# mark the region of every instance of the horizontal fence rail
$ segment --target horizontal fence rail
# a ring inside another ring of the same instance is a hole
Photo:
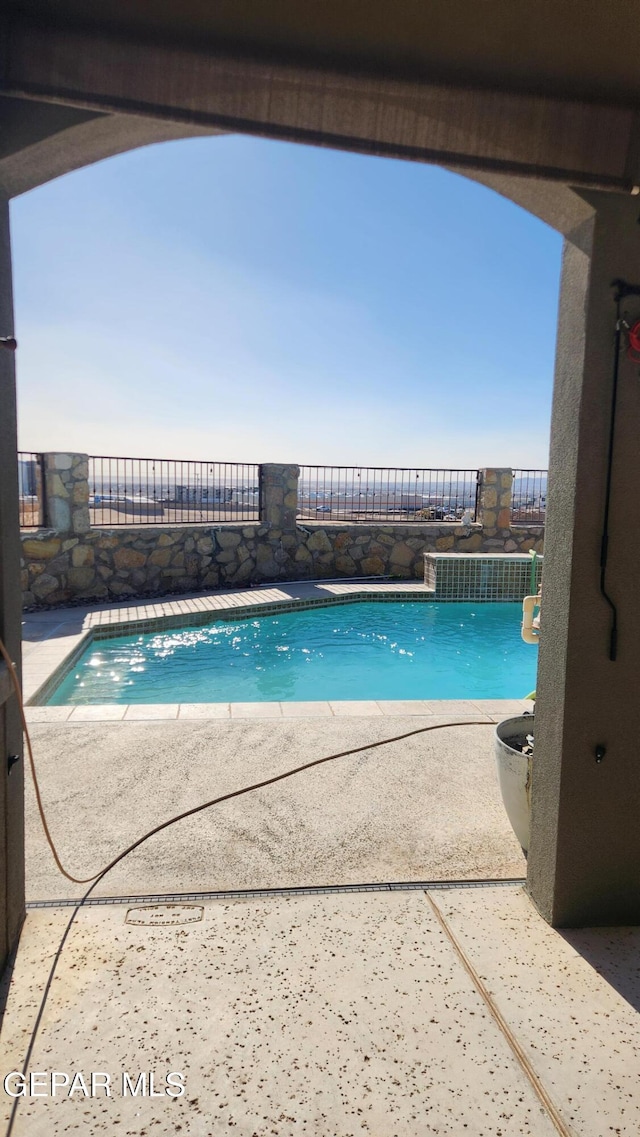
[[[97,526],[184,524],[193,523],[259,521],[260,511],[259,467],[255,464],[89,456],[89,505],[91,524]]]
[[[302,520],[322,520],[364,522],[426,522],[458,521],[469,510],[470,520],[475,520],[478,488],[478,470],[312,466],[301,466],[298,490],[298,518]]]
[[[44,502],[43,487],[44,483],[43,464],[43,454],[36,452],[20,452],[18,454],[19,517],[20,528],[38,528],[44,524]]]
[[[546,518],[547,470],[526,470],[518,469],[513,471],[511,515],[511,523],[515,525],[540,524],[544,523]]]

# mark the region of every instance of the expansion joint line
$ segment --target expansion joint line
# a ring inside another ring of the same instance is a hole
[[[533,1067],[524,1049],[520,1044],[499,1009],[489,990],[471,962],[430,893],[425,890],[425,896],[443,932],[507,1042],[515,1057],[541,1104],[553,1123],[560,1137],[575,1137],[575,1131],[567,1125]]]

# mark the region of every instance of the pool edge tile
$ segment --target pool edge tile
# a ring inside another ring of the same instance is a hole
[[[74,708],[68,705],[62,706],[25,706],[25,716],[28,725],[46,723],[54,723],[66,722],[70,716]]]
[[[376,700],[377,704],[383,715],[390,717],[406,715],[412,716],[416,715],[429,716],[433,714],[426,700]]]
[[[302,701],[280,702],[282,717],[288,719],[297,718],[310,718],[333,717],[333,712],[328,701]]]
[[[425,700],[429,708],[428,713],[439,715],[447,714],[473,717],[479,712],[479,708],[474,701],[470,700],[453,699],[451,700]],[[483,710],[480,714],[487,714]]]
[[[237,703],[230,703],[230,711],[231,719],[252,718],[265,718],[274,719],[283,717],[280,702],[259,702],[249,703],[239,702]]]
[[[521,699],[491,699],[487,700],[474,700],[475,705],[483,714],[496,715],[500,715],[504,718],[521,715],[526,711],[533,712],[533,700]]]
[[[330,700],[329,705],[334,716],[337,717],[354,717],[358,716],[365,717],[383,717],[383,713],[376,701],[370,700],[344,700],[338,701]]]
[[[195,721],[193,720],[216,719],[228,720],[231,716],[230,707],[230,703],[184,703],[179,704],[178,715],[178,719],[182,721],[186,720]]]
[[[129,704],[126,709],[123,721],[152,721],[173,720],[178,718],[178,712],[180,704],[146,704]]]
[[[84,704],[71,707],[71,713],[68,720],[73,723],[78,722],[91,722],[102,721],[106,722],[123,721],[127,707],[125,704]]]

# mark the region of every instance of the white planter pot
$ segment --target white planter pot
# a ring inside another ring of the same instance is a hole
[[[532,757],[522,753],[514,744],[524,744],[527,735],[534,733],[534,715],[523,715],[504,720],[497,725],[495,733],[495,754],[498,777],[503,802],[511,825],[525,855],[528,851],[530,834],[530,793]]]

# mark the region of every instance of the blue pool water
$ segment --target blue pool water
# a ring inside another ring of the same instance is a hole
[[[504,698],[523,698],[535,687],[537,651],[520,638],[521,605],[513,602],[492,604],[403,602],[375,603],[359,602],[234,621],[221,621],[209,625],[108,639],[92,643],[48,701],[50,705],[72,704],[288,701],[292,700]]]

